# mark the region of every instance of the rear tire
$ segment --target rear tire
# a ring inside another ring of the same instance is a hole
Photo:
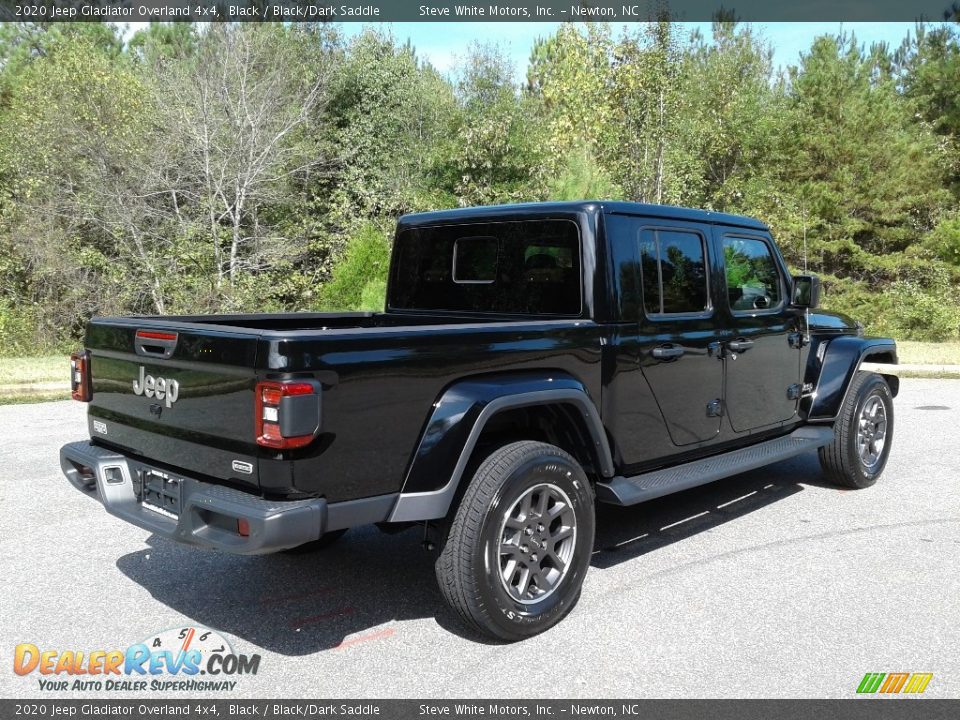
[[[446,601],[472,629],[501,640],[516,641],[541,633],[564,618],[576,604],[590,560],[594,539],[595,517],[592,489],[580,465],[562,449],[541,442],[525,441],[509,444],[495,451],[481,463],[473,477],[456,512],[446,542],[435,566],[439,586]]]
[[[853,379],[834,427],[835,435],[832,443],[819,449],[819,456],[822,468],[829,479],[838,485],[856,489],[873,486],[884,470],[893,441],[894,418],[893,396],[888,384],[881,375],[859,371]]]

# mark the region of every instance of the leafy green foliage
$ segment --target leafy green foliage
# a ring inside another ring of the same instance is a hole
[[[930,250],[936,257],[954,267],[960,268],[960,212],[955,211],[944,215],[926,237],[923,242],[924,247]]]
[[[383,310],[391,244],[384,229],[371,222],[362,224],[348,241],[342,258],[334,267],[331,278],[323,287],[321,294],[321,308],[329,310]]]
[[[23,355],[32,352],[35,341],[34,336],[36,321],[30,308],[18,307],[13,305],[6,298],[0,298],[0,354],[15,356]]]
[[[113,26],[94,23],[11,23],[0,27],[0,339],[8,349],[59,348],[76,342],[93,314],[384,308],[391,228],[398,214],[412,211],[537,199],[611,198],[686,205],[756,216],[768,221],[790,264],[824,276],[826,306],[862,319],[870,331],[912,338],[957,338],[960,309],[960,44],[954,24],[922,25],[900,48],[864,47],[851,35],[817,37],[796,67],[775,75],[769,46],[755,28],[718,20],[707,38],[663,20],[620,30],[602,23],[566,24],[534,46],[524,85],[517,84],[508,55],[497,45],[473,44],[450,75],[442,74],[386,31],[367,30],[347,41],[328,24],[221,24],[202,32],[187,23],[153,23],[125,42]],[[748,287],[757,272],[745,258],[729,257],[731,283]]]
[[[570,150],[563,165],[553,180],[549,182],[547,199],[562,201],[588,198],[603,199],[623,199],[623,192],[612,180],[587,147]]]
[[[570,23],[564,25],[550,38],[538,41],[533,48],[528,71],[528,92],[540,100],[547,134],[546,147],[553,164],[548,159],[548,168],[552,172],[569,152],[585,145],[594,154],[600,154],[608,141],[612,121],[613,103],[610,94],[612,67],[612,38],[609,26],[599,23],[588,23],[581,26]]]
[[[797,189],[794,201],[806,217],[810,254],[817,258],[818,269],[836,275],[889,280],[897,279],[886,263],[874,260],[902,252],[919,241],[932,228],[936,217],[951,200],[943,185],[943,171],[935,141],[925,127],[911,123],[891,78],[874,56],[866,55],[852,37],[820,37],[792,74],[788,100],[792,110],[783,141],[793,150],[792,159],[779,166],[782,180]]]
[[[494,46],[474,44],[470,49],[465,66],[456,85],[460,111],[451,164],[456,180],[452,189],[464,205],[499,203],[535,199],[538,192],[538,172],[542,165],[542,142],[537,126],[528,120],[538,112],[534,98],[519,96],[513,81],[509,58]]]
[[[430,66],[420,62],[411,46],[398,46],[393,36],[368,29],[352,40],[343,57],[328,107],[336,145],[339,149],[338,172],[327,187],[333,196],[333,211],[342,223],[357,217],[388,216],[431,207],[435,196],[426,179],[432,171],[438,148],[444,146],[449,133],[451,116],[456,114],[452,87]]]

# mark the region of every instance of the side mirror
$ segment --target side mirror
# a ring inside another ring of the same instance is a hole
[[[793,277],[791,299],[792,305],[796,307],[815,308],[819,307],[821,290],[821,282],[819,277],[815,275],[799,275]]]

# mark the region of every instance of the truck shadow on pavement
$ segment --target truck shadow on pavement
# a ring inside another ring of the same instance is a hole
[[[194,623],[224,632],[268,651],[295,656],[394,639],[414,630],[395,626],[394,621],[433,617],[444,629],[471,640],[487,642],[466,629],[444,603],[434,580],[433,554],[421,549],[422,532],[415,529],[389,536],[371,527],[352,530],[336,545],[310,554],[245,557],[187,547],[153,535],[146,540],[150,548],[121,556],[116,565],[123,574],[147,590],[157,600]],[[592,567],[603,570],[712,529],[802,491],[804,485],[829,487],[824,482],[814,453],[630,508],[599,506]]]
[[[727,522],[761,509],[800,492],[807,486],[837,489],[823,477],[816,453],[807,453],[798,457],[683,492],[670,495],[632,507],[621,507],[599,504],[597,515],[597,530],[591,567],[605,569],[691,537],[702,532],[709,532]]]

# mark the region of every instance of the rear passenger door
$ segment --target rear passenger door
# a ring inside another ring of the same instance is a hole
[[[640,364],[664,418],[673,443],[680,446],[706,441],[715,437],[720,431],[723,366],[720,358],[716,318],[711,295],[711,237],[709,225],[669,220],[661,224],[644,224],[639,227],[637,237],[642,293]]]
[[[724,286],[721,295],[725,296],[731,333],[724,345],[726,373],[725,405],[733,430],[740,432],[768,427],[791,419],[796,413],[800,391],[800,315],[788,302],[788,281],[783,263],[771,240],[766,234],[721,227],[716,229],[716,240],[723,258]]]

